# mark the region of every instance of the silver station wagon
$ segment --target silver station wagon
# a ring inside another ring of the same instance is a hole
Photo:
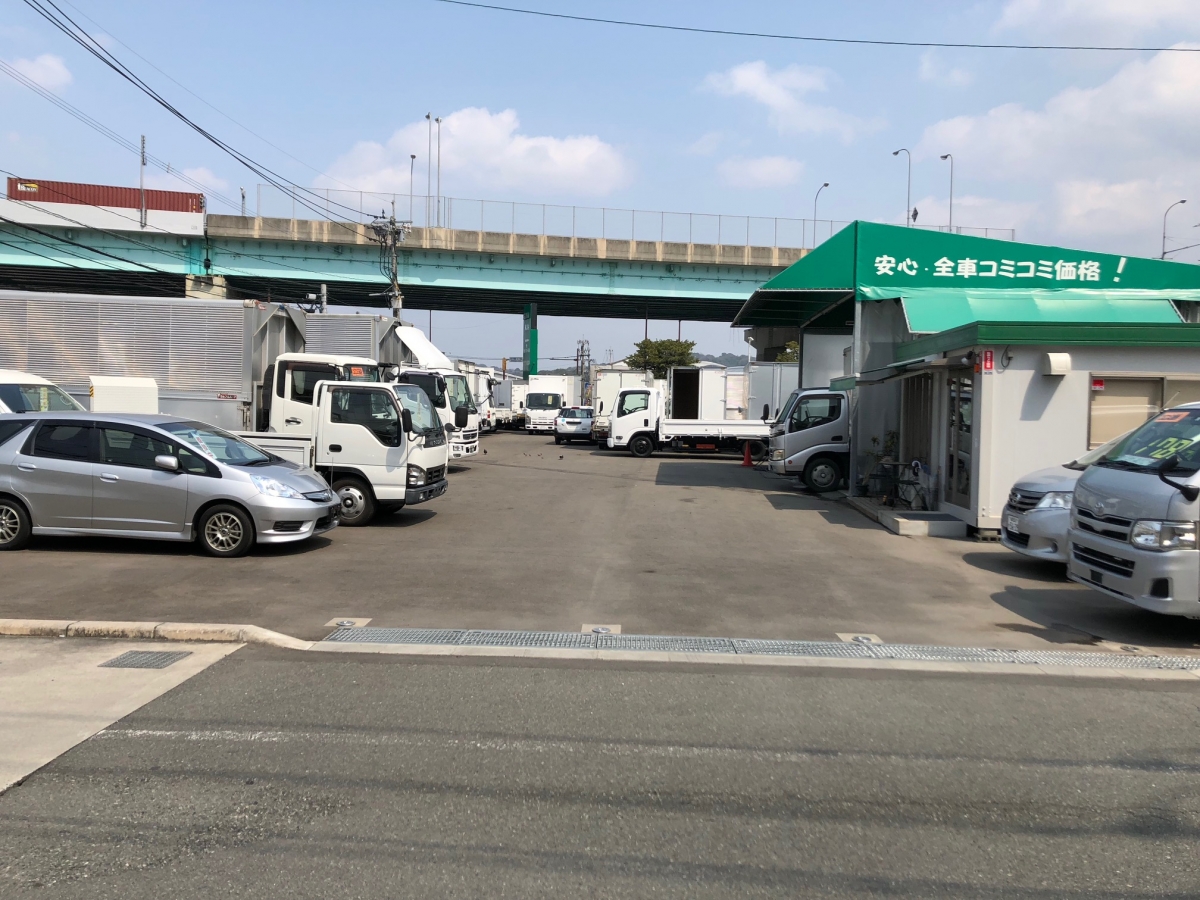
[[[208,554],[223,557],[242,556],[256,544],[301,541],[336,527],[338,503],[325,481],[315,472],[265,452],[214,426],[164,415],[128,415],[56,412],[0,415],[0,550],[16,550],[26,545],[31,535],[93,535],[198,542]]]

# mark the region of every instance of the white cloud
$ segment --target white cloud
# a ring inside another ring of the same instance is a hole
[[[1197,9],[1194,0],[1008,0],[995,27],[1002,29],[1057,28],[1061,26],[1100,28],[1107,31],[1145,31],[1160,27],[1178,27],[1194,29]]]
[[[718,148],[724,139],[724,135],[718,131],[712,131],[703,135],[691,144],[688,148],[688,152],[695,155],[707,156],[713,154]]]
[[[1125,235],[1146,234],[1167,203],[1184,196],[1200,182],[1200,158],[1194,151],[1200,139],[1200,54],[1160,53],[1147,59],[1128,62],[1105,82],[1093,87],[1069,87],[1049,99],[1040,110],[1012,102],[998,106],[982,114],[946,119],[927,128],[917,148],[916,156],[928,159],[953,151],[961,176],[968,171],[974,183],[990,180],[1003,186],[1003,193],[1039,197],[1035,224],[1057,236]]]
[[[146,184],[148,188],[177,191],[192,191],[195,187],[169,173],[158,171],[148,171],[146,177]],[[204,166],[182,169],[180,173],[214,191],[223,192],[229,188],[229,182],[221,178]]]
[[[602,196],[627,183],[629,166],[617,149],[594,135],[561,137],[521,135],[518,114],[510,108],[494,114],[483,108],[464,108],[445,117],[441,126],[441,163],[443,192],[465,190],[481,191],[534,190],[541,194],[561,192]],[[417,170],[423,173],[428,153],[428,125],[423,119],[398,129],[385,143],[361,141],[333,163],[328,172],[331,178],[318,181],[321,187],[342,187],[345,183],[366,191],[408,193],[411,154],[417,154]]]
[[[721,162],[717,168],[718,173],[727,184],[735,188],[755,189],[786,186],[796,182],[803,170],[803,163],[797,160],[781,156],[768,156],[755,158],[732,157]]]
[[[878,128],[881,123],[863,120],[832,107],[813,104],[806,100],[807,94],[827,92],[833,74],[827,69],[795,65],[773,71],[761,60],[735,66],[724,72],[709,74],[704,83],[707,88],[721,95],[746,97],[769,108],[769,122],[781,133],[810,134],[835,134],[845,143],[849,143],[860,133]]]
[[[973,81],[973,75],[965,69],[950,66],[942,61],[931,50],[923,53],[920,58],[918,73],[920,79],[925,82],[956,88],[970,85]]]
[[[42,54],[31,60],[22,58],[14,60],[10,63],[21,74],[50,91],[59,92],[72,83],[73,77],[62,58],[51,54]]]

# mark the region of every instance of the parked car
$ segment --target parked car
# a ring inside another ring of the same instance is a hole
[[[1001,543],[1009,549],[1028,557],[1063,563],[1068,563],[1067,541],[1073,492],[1082,473],[1126,437],[1128,432],[1066,464],[1036,471],[1025,476],[1014,484],[1002,514]]]
[[[32,535],[93,535],[198,542],[208,554],[221,557],[243,556],[256,544],[301,541],[336,527],[339,503],[327,484],[315,471],[277,457],[211,425],[164,415],[109,415],[58,411],[0,416],[0,550],[21,549]]]
[[[50,381],[32,374],[15,370],[0,369],[0,414],[57,411],[80,411],[84,408],[72,397]]]
[[[573,440],[582,439],[589,442],[593,440],[593,411],[591,407],[584,407],[576,406],[563,408],[555,420],[555,443],[559,444]]]

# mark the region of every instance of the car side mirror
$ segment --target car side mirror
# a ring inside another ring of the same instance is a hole
[[[1159,463],[1156,468],[1158,477],[1163,483],[1179,491],[1187,502],[1195,502],[1200,495],[1200,487],[1179,483],[1168,478],[1166,474],[1177,467],[1180,461],[1177,453]]]
[[[604,409],[604,403],[602,400],[599,406],[599,413],[603,415]]]
[[[407,434],[413,432],[413,424],[411,411],[405,407],[401,412],[401,420],[404,432]]]
[[[469,411],[464,405],[455,410],[455,419],[454,424],[457,429],[462,429],[467,426],[469,419]]]
[[[180,472],[180,464],[179,460],[176,456],[168,454],[155,455],[154,462],[155,467],[170,472]]]
[[[770,416],[770,408],[769,404],[764,404],[762,414],[762,418],[765,422]]]

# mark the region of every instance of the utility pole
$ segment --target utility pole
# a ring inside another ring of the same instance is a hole
[[[147,223],[146,200],[144,182],[144,178],[146,163],[145,136],[141,135],[140,154],[139,190],[140,194],[140,227],[145,230]]]
[[[328,311],[328,304],[327,285],[323,282],[320,286],[320,312],[325,315]]]
[[[410,223],[397,222],[394,213],[386,220],[381,216],[375,219],[371,226],[380,245],[380,269],[390,282],[390,290],[385,293],[389,296],[394,318],[400,319],[403,303],[398,281],[398,263],[399,245],[403,243],[411,228]]]

